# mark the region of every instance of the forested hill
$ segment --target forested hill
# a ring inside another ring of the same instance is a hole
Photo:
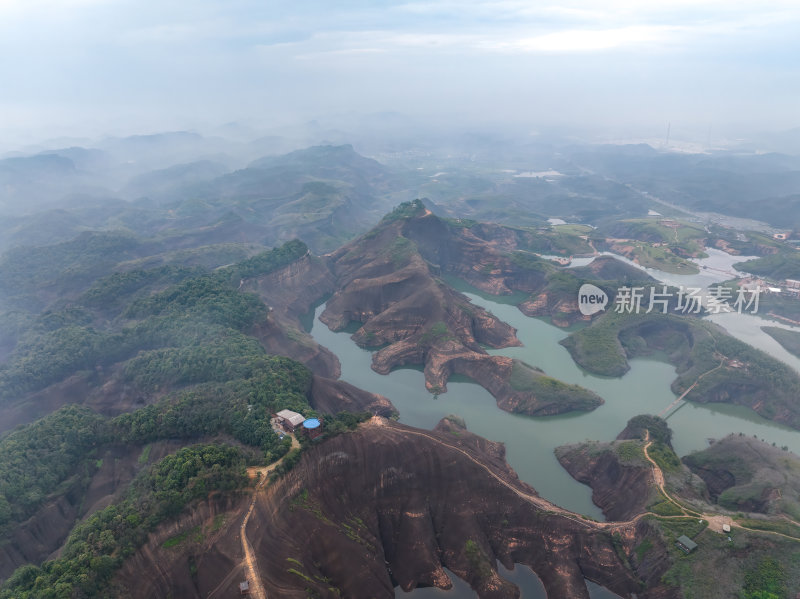
[[[9,252],[2,261],[3,290],[7,292],[23,266],[31,269],[30,292],[63,284],[65,263],[90,277],[111,269],[94,280],[70,287],[70,299],[53,301],[39,313],[33,303],[10,310],[3,335],[8,354],[0,369],[0,409],[4,422],[25,421],[25,414],[47,414],[6,434],[0,440],[0,579],[8,578],[0,597],[106,597],[115,572],[156,527],[213,493],[231,494],[249,484],[243,472],[246,464],[269,464],[289,452],[289,439],[279,439],[270,426],[270,414],[285,408],[325,420],[328,435],[358,423],[360,415],[327,416],[311,406],[313,375],[308,368],[290,358],[268,355],[252,331],[271,326],[270,310],[258,295],[240,290],[243,281],[265,276],[309,256],[308,246],[296,240],[218,268],[169,264],[148,268],[118,269],[135,241],[116,253],[109,237],[86,235],[62,247]],[[108,464],[127,464],[113,476],[110,488]],[[61,546],[61,558],[38,565]],[[113,503],[92,515],[93,506],[107,505]],[[82,525],[72,530],[74,523],[89,517]],[[54,505],[61,516],[53,520]]]
[[[263,354],[258,343],[243,333],[267,317],[267,308],[256,295],[237,291],[241,279],[271,272],[305,255],[309,249],[301,242],[295,241],[230,266],[210,271],[200,268],[163,267],[115,273],[101,278],[70,302],[56,302],[53,307],[37,315],[16,312],[18,325],[6,338],[6,344],[13,347],[6,363],[0,366],[0,402],[12,401],[32,391],[36,391],[83,370],[104,368],[135,358],[124,370],[123,379],[141,381],[149,387],[227,379],[234,368],[245,370],[246,359]],[[161,365],[148,369],[154,361]]]

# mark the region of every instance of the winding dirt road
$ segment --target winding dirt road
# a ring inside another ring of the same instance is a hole
[[[283,458],[267,467],[249,469],[248,472],[251,476],[260,475],[260,479],[253,493],[249,508],[242,521],[240,528],[240,535],[244,557],[243,562],[247,575],[251,596],[257,599],[267,599],[267,594],[260,576],[254,551],[247,537],[247,525],[255,506],[259,491],[265,486],[270,474],[283,460]],[[301,446],[294,435],[290,435],[292,443],[290,448],[295,449]]]
[[[779,532],[747,527],[737,522],[728,516],[720,514],[700,512],[688,508],[673,497],[667,492],[663,472],[656,462],[649,456],[648,449],[652,443],[649,437],[649,431],[646,431],[644,453],[647,460],[651,463],[656,483],[664,497],[683,512],[683,516],[657,516],[661,518],[678,518],[689,517],[707,520],[710,529],[716,532],[723,533],[723,525],[727,524],[732,528],[737,528],[751,532],[776,535],[796,542],[800,542],[799,538]],[[793,525],[800,527],[800,523],[782,515],[782,519]],[[645,514],[638,515],[635,519],[641,518]]]
[[[586,519],[580,515],[560,507],[539,496],[524,491],[499,475],[488,466],[460,447],[448,443],[432,434],[419,430],[403,430],[404,433],[424,437],[459,453],[483,469],[496,480],[524,500],[542,510],[576,522],[590,529],[617,529],[628,528],[644,517],[649,516],[665,519],[695,518],[706,520],[713,531],[722,533],[722,525],[725,524],[751,532],[777,535],[800,543],[800,539],[778,532],[749,528],[737,523],[727,516],[711,513],[698,512],[688,508],[673,498],[667,491],[663,471],[650,456],[648,450],[652,443],[647,430],[643,450],[645,457],[652,466],[654,481],[665,498],[682,511],[683,515],[665,516],[646,511],[639,514],[629,520],[623,521],[601,522]],[[368,423],[375,426],[391,426],[386,419],[375,415]],[[800,527],[800,523],[792,523]]]
[[[402,433],[424,437],[461,454],[469,460],[483,469],[493,478],[521,498],[534,505],[541,510],[553,513],[581,524],[589,528],[604,528],[621,527],[634,521],[626,522],[599,522],[585,519],[580,515],[560,507],[537,495],[531,494],[517,487],[499,475],[488,466],[474,457],[467,451],[444,441],[440,438],[424,431],[403,429]],[[379,426],[390,426],[387,420],[376,415],[368,422],[372,425]]]
[[[779,532],[754,529],[740,525],[728,517],[718,514],[698,512],[685,506],[670,495],[666,488],[666,481],[662,470],[656,462],[649,454],[648,450],[653,443],[647,430],[643,450],[645,457],[652,467],[654,480],[659,490],[665,498],[681,510],[682,515],[664,516],[645,511],[626,521],[600,522],[587,519],[580,515],[560,507],[541,497],[520,488],[494,471],[490,466],[480,461],[463,448],[449,443],[429,432],[403,428],[402,433],[425,438],[458,453],[487,472],[494,479],[522,499],[541,510],[570,520],[590,529],[614,530],[631,527],[643,517],[650,516],[665,519],[698,518],[706,520],[712,530],[721,533],[723,524],[752,532],[777,535],[787,539],[800,542],[797,538]],[[267,599],[267,594],[260,576],[254,551],[247,537],[247,526],[259,493],[265,485],[269,475],[282,461],[282,459],[267,467],[248,469],[251,476],[260,475],[260,479],[254,490],[250,504],[240,526],[240,535],[244,557],[242,561],[250,587],[250,596],[260,599]],[[391,421],[376,415],[364,425],[395,428]],[[300,447],[296,439],[292,434],[292,448]],[[208,597],[215,595],[217,588]],[[800,523],[790,522],[800,527]]]

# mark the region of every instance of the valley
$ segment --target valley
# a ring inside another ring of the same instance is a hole
[[[700,457],[742,435],[777,447],[771,470],[787,468],[777,455],[799,451],[798,361],[790,333],[760,330],[762,319],[748,314],[683,314],[668,302],[669,314],[623,314],[614,310],[615,296],[625,286],[711,286],[737,277],[732,265],[754,254],[732,255],[712,246],[732,248],[729,232],[656,216],[610,220],[586,218],[595,224],[505,224],[455,216],[455,206],[417,199],[377,212],[404,184],[399,174],[344,147],[322,147],[255,162],[232,174],[209,168],[205,184],[193,169],[137,179],[135,187],[173,204],[179,222],[154,227],[164,208],[145,207],[135,230],[86,232],[50,245],[9,250],[0,259],[0,304],[3,309],[0,378],[0,509],[2,598],[58,597],[70,586],[89,596],[222,596],[249,578],[256,596],[402,596],[466,581],[465,597],[512,597],[527,593],[577,597],[678,597],[695,586],[706,559],[718,559],[718,539],[689,521],[698,515],[713,522],[741,496],[736,548],[754,552],[742,573],[775,548],[777,532],[793,543],[781,515],[794,514],[791,502],[772,510],[774,472],[751,469],[765,500],[755,502],[750,479],[725,488],[727,466],[700,472],[693,464],[717,464],[720,456]],[[321,441],[300,434],[293,445],[270,428],[270,415],[286,408],[323,423]],[[642,449],[649,440],[623,429],[642,414],[664,414],[672,431],[669,448]],[[590,317],[580,313],[576,293],[583,282],[597,286],[611,299],[605,311]],[[680,531],[715,548],[683,559],[673,546]],[[174,177],[205,195],[190,206],[158,177]],[[787,248],[764,243],[740,246],[768,256],[789,256]],[[312,205],[323,220],[289,228]],[[372,208],[362,221],[345,216],[359,201]],[[658,493],[677,498],[684,515],[672,514]],[[242,230],[278,246],[234,240]],[[160,575],[138,585],[137,572],[156,569]],[[661,491],[652,476],[655,462],[667,482]],[[793,582],[797,569],[785,560],[778,564]],[[232,194],[239,198],[235,213],[222,214]],[[542,185],[525,176],[513,184]],[[268,479],[245,478],[244,468]],[[635,488],[636,503],[624,499]]]

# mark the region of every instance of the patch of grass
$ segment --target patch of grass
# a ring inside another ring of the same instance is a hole
[[[303,489],[299,494],[290,501],[290,512],[297,508],[304,509],[308,511],[321,521],[327,524],[333,525],[334,523],[323,513],[320,505],[315,501],[310,498],[308,489]]]
[[[632,417],[628,422],[626,426],[627,430],[636,433],[643,441],[649,432],[649,438],[656,442],[667,444],[671,444],[672,432],[664,419],[657,416],[647,414],[643,414]]]
[[[584,235],[592,232],[593,230],[592,226],[577,224],[564,224],[562,225],[554,225],[553,229],[559,233],[565,234],[580,235]]]
[[[509,255],[513,263],[527,270],[531,270],[546,273],[553,268],[549,261],[538,256],[533,255],[529,253],[519,251],[515,251]]]
[[[343,522],[339,530],[346,535],[349,539],[362,545],[371,552],[375,552],[375,547],[371,542],[363,538],[362,533],[365,532],[369,532],[364,522],[359,517],[351,516],[347,522]]]
[[[299,571],[294,568],[290,568],[286,571],[293,574],[294,574],[305,580],[305,581],[309,583],[313,583],[314,582],[312,578],[311,578],[305,574]]]
[[[152,448],[151,444],[147,444],[143,449],[138,459],[138,463],[143,465],[147,463],[149,460],[150,453]]]
[[[649,511],[662,516],[677,516],[683,513],[680,508],[670,501],[662,497],[662,500],[649,506]]]
[[[734,520],[741,525],[745,527],[757,530],[780,533],[795,538],[800,539],[800,528],[785,520],[777,519],[764,520],[755,518],[735,517]]]
[[[684,535],[692,539],[705,530],[708,525],[706,520],[699,521],[699,519],[692,517],[664,519],[656,517],[650,517],[655,521],[665,534],[670,548],[679,536]]]
[[[680,588],[681,596],[687,599],[765,599],[788,599],[789,595],[782,593],[770,595],[746,595],[745,590],[755,590],[759,587],[753,584],[761,577],[753,576],[759,569],[764,559],[772,559],[779,563],[784,573],[787,588],[794,590],[800,588],[800,554],[797,542],[773,536],[736,530],[729,541],[728,536],[707,532],[695,538],[699,548],[687,556],[667,540],[667,547],[671,557],[671,567],[662,580],[666,583]],[[777,570],[769,567],[761,572],[768,574]],[[761,580],[768,580],[773,577],[768,575]],[[754,588],[748,589],[751,584]]]
[[[573,358],[580,366],[593,373],[605,376],[622,376],[629,368],[626,356],[618,337],[623,317],[610,310],[594,321],[591,325],[578,331],[559,342],[567,348]]]
[[[786,572],[782,565],[776,560],[770,557],[766,557],[760,561],[757,567],[751,570],[745,574],[745,582],[743,599],[768,599],[785,597],[787,592],[786,583]]]
[[[547,376],[541,371],[518,360],[514,360],[509,383],[514,390],[531,392],[540,403],[568,403],[575,409],[591,410],[601,404],[601,399],[595,393],[577,385],[569,384]]]
[[[610,540],[615,552],[620,560],[623,564],[627,565],[628,568],[633,569],[623,543],[622,538],[619,532],[615,532],[610,535]]]
[[[421,345],[432,345],[438,342],[454,339],[454,337],[449,330],[446,323],[442,321],[435,322],[431,328],[420,336],[418,343]]]
[[[479,222],[471,219],[455,218],[443,218],[442,220],[449,224],[451,227],[458,228],[471,228]]]
[[[679,470],[682,464],[680,459],[670,447],[663,443],[659,442],[654,442],[648,449],[648,454],[658,465],[664,472],[673,472]]]
[[[644,454],[640,443],[636,441],[625,441],[616,445],[615,450],[621,462],[640,462],[644,461]]]
[[[678,256],[670,248],[664,247],[657,247],[644,243],[639,242],[634,244],[634,256],[641,265],[645,267],[658,269],[673,274],[699,274],[699,269],[696,264]]]
[[[489,559],[479,545],[471,539],[468,539],[465,544],[465,554],[470,565],[470,569],[480,580],[485,580],[492,576],[493,571]]]
[[[645,538],[635,549],[635,553],[637,557],[637,561],[641,562],[645,555],[652,549],[653,545],[652,541],[648,538]]]
[[[225,514],[219,514],[215,516],[211,526],[211,531],[214,532],[218,531],[224,525],[227,518]]]
[[[191,540],[196,542],[202,540],[203,534],[201,527],[197,526],[189,530],[185,531],[166,540],[162,545],[163,548],[171,548],[179,546],[191,537]]]
[[[717,503],[724,508],[734,511],[744,508],[743,506],[759,504],[766,491],[770,491],[771,487],[769,483],[763,482],[746,485],[738,485],[724,490],[717,499]]]
[[[393,242],[384,249],[384,253],[389,256],[396,269],[406,264],[416,250],[416,246],[413,241],[401,236],[397,236],[393,241]]]

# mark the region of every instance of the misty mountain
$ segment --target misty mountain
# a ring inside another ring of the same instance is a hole
[[[251,228],[260,228],[269,243],[276,243],[297,237],[303,239],[316,251],[329,251],[378,220],[390,202],[385,196],[392,188],[393,176],[388,169],[376,161],[361,156],[350,146],[321,146],[290,153],[284,156],[264,158],[251,163],[248,167],[219,177],[205,184],[193,184],[183,191],[183,196],[195,198],[174,206],[178,219],[200,220],[225,216],[226,222],[233,218],[239,218]]]
[[[350,145],[314,147],[280,156],[259,158],[243,169],[232,171],[222,162],[203,160],[169,166],[132,175],[116,194],[100,186],[92,190],[88,186],[92,181],[120,175],[126,167],[112,151],[71,148],[66,152],[87,167],[94,161],[113,160],[112,175],[79,170],[70,158],[54,153],[0,161],[6,180],[16,185],[6,184],[5,212],[10,213],[18,200],[20,209],[36,214],[9,216],[0,224],[0,250],[24,244],[66,241],[85,229],[122,230],[147,238],[156,236],[165,243],[165,250],[178,249],[199,244],[250,243],[270,246],[296,237],[304,239],[315,252],[327,252],[373,225],[391,204],[390,194],[404,185],[403,179],[378,162],[360,155]],[[126,149],[155,147],[157,152],[190,146],[195,136],[169,134],[119,140]]]
[[[143,197],[166,200],[179,198],[197,185],[212,181],[230,171],[225,165],[208,160],[203,160],[147,172],[133,177],[120,191],[121,196],[132,199]]]
[[[112,167],[114,163],[113,157],[107,152],[94,148],[88,148],[76,146],[44,151],[39,154],[41,156],[56,156],[65,158],[71,161],[75,169],[86,172],[91,172],[99,175],[102,170]]]
[[[64,190],[84,182],[71,159],[53,154],[8,158],[0,161],[0,209],[6,212],[15,213],[28,212],[35,206],[55,204],[63,195]]]
[[[203,136],[194,132],[178,131],[176,132],[166,132],[147,135],[137,135],[119,138],[108,138],[101,143],[100,147],[121,159],[127,158],[132,160],[153,159],[166,155],[178,155],[184,153],[194,153],[204,142]]]
[[[800,203],[797,196],[800,185],[800,159],[784,154],[740,154],[729,152],[720,152],[713,154],[686,154],[658,151],[648,146],[608,146],[577,152],[571,157],[575,164],[595,174],[648,193],[660,199],[695,211],[720,213],[732,216],[762,220],[776,227],[793,228],[800,226]]]

